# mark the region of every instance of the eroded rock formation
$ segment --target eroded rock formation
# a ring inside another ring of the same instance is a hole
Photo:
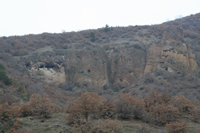
[[[192,50],[187,48],[187,45],[183,43],[177,46],[173,47],[174,46],[165,46],[153,45],[148,49],[147,60],[147,64],[146,64],[144,72],[151,72],[157,68],[161,68],[167,71],[172,72],[184,72],[188,74],[196,73],[198,68],[197,62],[195,60],[195,54],[193,54]]]
[[[192,74],[197,72],[198,66],[195,57],[195,55],[190,48],[189,49],[185,43],[173,43],[166,45],[161,45],[155,44],[148,46],[147,50],[130,45],[123,45],[111,44],[100,47],[87,50],[83,50],[79,49],[73,50],[71,49],[65,50],[64,54],[51,56],[49,57],[41,56],[41,62],[32,63],[29,71],[33,77],[37,77],[41,80],[43,80],[49,83],[54,83],[58,84],[63,83],[72,84],[78,87],[83,87],[105,89],[112,87],[121,89],[127,87],[133,83],[139,78],[143,76],[147,72],[152,72],[158,68],[170,72],[179,73]],[[63,59],[56,62],[56,58]]]

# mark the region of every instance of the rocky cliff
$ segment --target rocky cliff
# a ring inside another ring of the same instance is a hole
[[[55,55],[57,54],[55,50],[49,53],[48,58],[45,53],[44,56],[42,54],[38,57],[40,61],[33,62],[29,62],[30,65],[27,67],[28,71],[32,77],[36,77],[40,80],[50,83],[58,84],[63,83],[71,84],[78,87],[83,87],[103,89],[108,89],[109,87],[113,87],[119,90],[129,86],[134,83],[137,79],[142,77],[145,73],[154,71],[157,69],[162,69],[170,73],[184,73],[188,75],[196,74],[198,70],[198,65],[196,60],[196,56],[194,52],[186,43],[178,42],[179,43],[174,42],[169,44],[153,44],[146,46],[146,49],[136,47],[135,45],[131,43],[126,45],[122,45],[113,43],[111,44],[106,44],[89,49],[71,49],[61,50],[63,53],[59,55]],[[58,61],[56,63],[56,59],[61,59]],[[23,57],[21,61],[24,61]]]

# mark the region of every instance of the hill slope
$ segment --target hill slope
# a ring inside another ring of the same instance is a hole
[[[8,76],[12,79],[12,85],[6,86],[2,83],[0,89],[0,93],[1,97],[0,102],[3,103],[8,96],[11,101],[26,101],[32,93],[47,94],[58,103],[62,103],[68,95],[73,95],[83,91],[97,91],[101,94],[114,94],[120,92],[128,92],[135,96],[143,96],[152,89],[169,92],[172,95],[178,95],[182,94],[191,99],[195,98],[200,99],[200,75],[199,71],[200,65],[200,14],[196,14],[180,19],[158,25],[148,26],[111,27],[107,27],[94,30],[56,34],[45,33],[38,35],[33,35],[6,37],[0,38],[0,61],[6,68]]]

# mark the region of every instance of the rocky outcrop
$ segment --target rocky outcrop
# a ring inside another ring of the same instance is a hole
[[[128,86],[134,82],[136,78],[142,76],[144,68],[145,58],[145,52],[141,49],[136,49],[133,47],[119,47],[115,45],[114,46],[109,48],[101,47],[97,49],[80,51],[68,51],[66,55],[65,56],[65,67],[66,81],[70,83],[74,84],[77,86],[83,86],[91,88],[102,88],[107,89],[111,87],[118,88],[123,88]]]
[[[162,47],[161,47],[157,45],[151,45],[148,50],[147,53],[147,59],[145,69],[144,68],[144,73],[148,72],[152,72],[154,70],[158,67],[160,63],[160,59],[161,55]]]
[[[144,50],[140,48],[132,46],[125,46],[114,44],[113,45],[105,46],[100,47],[87,50],[87,49],[81,50],[83,49],[68,49],[60,55],[56,55],[55,53],[51,56],[47,54],[42,54],[38,57],[39,62],[37,61],[28,63],[27,68],[32,77],[36,77],[40,80],[44,80],[48,83],[52,83],[61,84],[59,83],[73,84],[74,86],[81,87],[101,89],[104,88],[104,89],[113,88],[117,89],[124,88],[128,86],[134,82],[137,78],[143,76],[144,70],[146,55]],[[58,59],[62,58],[63,60],[56,61],[57,57]]]
[[[64,67],[65,65],[66,82],[67,82],[74,85],[79,87],[84,86],[82,87],[87,87],[91,88],[96,87],[98,88],[104,86],[109,80],[107,74],[108,76],[107,63],[107,58],[104,54],[100,49],[96,49],[92,50],[76,50],[74,51],[70,50],[66,52],[65,56]]]
[[[66,78],[64,68],[63,66],[59,66],[57,63],[56,65],[52,64],[50,65],[49,63],[48,65],[42,62],[38,62],[40,63],[33,64],[30,69],[29,71],[32,77],[36,77],[41,80],[43,80],[48,83],[54,83],[58,84],[67,82],[66,81]]]
[[[128,45],[110,44],[95,48],[89,49],[67,49],[61,52],[56,52],[52,55],[45,54],[39,57],[40,62],[30,63],[32,65],[29,69],[30,74],[34,77],[36,77],[49,83],[54,83],[58,84],[62,83],[71,84],[75,86],[80,87],[100,89],[104,88],[105,89],[112,88],[119,89],[127,87],[133,83],[139,78],[143,76],[147,72],[152,72],[157,68],[165,70],[169,72],[175,72],[179,73],[192,74],[197,72],[198,66],[196,61],[195,56],[190,48],[189,49],[185,43],[172,43],[168,42],[168,45],[158,45],[156,44],[148,46],[147,50],[143,48],[133,45],[135,44]]]
[[[198,66],[196,61],[195,60],[195,54],[193,54],[192,50],[188,48],[186,44],[182,43],[174,46],[169,46],[171,45],[165,46],[153,45],[148,49],[147,62],[144,73],[145,72],[151,72],[157,68],[160,68],[170,72],[183,72],[187,74],[192,74],[197,72]]]

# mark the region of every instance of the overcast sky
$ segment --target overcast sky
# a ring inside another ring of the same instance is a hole
[[[63,29],[67,32],[73,31],[77,31],[87,29],[95,29],[103,27],[107,24],[110,26],[118,26],[141,25],[146,25],[157,24],[177,18],[186,16],[200,12],[200,0],[0,0],[0,36],[22,35],[27,34],[37,34],[45,32],[56,33],[60,33]]]

